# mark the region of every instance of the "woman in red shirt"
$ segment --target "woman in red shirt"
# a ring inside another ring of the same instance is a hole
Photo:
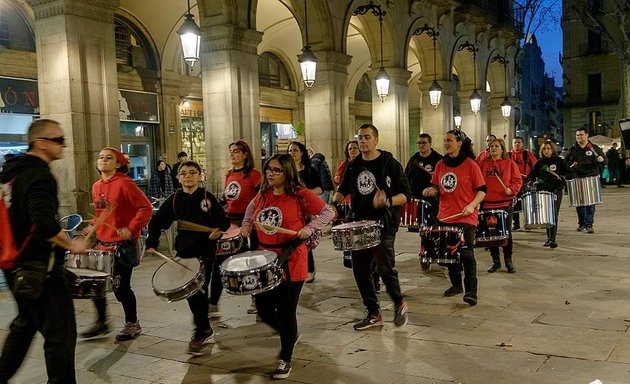
[[[345,159],[339,165],[333,179],[335,186],[339,186],[343,177],[345,171],[346,165],[360,154],[358,142],[359,141],[353,140],[347,143],[344,151],[345,155]],[[347,202],[349,202],[349,196],[346,196]]]
[[[452,130],[447,132],[444,141],[445,155],[443,159],[438,162],[431,181],[432,185],[423,191],[424,197],[434,197],[439,195],[439,207],[438,218],[440,226],[450,226],[462,228],[464,237],[464,243],[460,250],[461,262],[448,264],[449,276],[452,286],[444,292],[444,296],[449,297],[462,293],[465,289],[463,300],[471,306],[477,305],[477,287],[476,264],[474,256],[474,247],[478,214],[477,207],[486,196],[486,186],[479,167],[474,160],[470,139],[461,130]],[[461,271],[462,265],[465,275],[463,288]]]
[[[115,249],[116,254],[113,272],[113,288],[116,299],[122,304],[125,316],[125,326],[116,336],[116,340],[121,341],[129,340],[139,336],[142,330],[137,317],[136,297],[130,285],[133,268],[140,264],[140,248],[138,240],[140,236],[141,229],[147,225],[152,215],[152,205],[144,194],[127,174],[129,162],[120,151],[111,147],[105,147],[100,153],[97,162],[97,169],[102,177],[92,186],[92,197],[97,218],[105,215],[104,223],[96,228],[96,249],[101,248]],[[110,332],[110,326],[106,320],[106,297],[93,299],[98,317],[97,322],[80,334],[85,338],[93,338],[105,335]]]
[[[503,246],[503,251],[505,263],[508,273],[515,273],[515,269],[512,263],[513,240],[511,231],[509,231],[509,226],[512,222],[513,208],[512,204],[514,197],[521,189],[523,182],[518,166],[514,161],[510,159],[503,140],[496,138],[489,144],[489,156],[482,160],[479,164],[488,189],[487,194],[482,204],[482,209],[486,210],[499,209],[506,211],[508,215],[506,225],[509,235],[507,241],[507,245]],[[493,264],[487,271],[491,274],[501,268],[499,246],[489,246]]]
[[[290,155],[284,154],[276,154],[267,161],[264,168],[265,176],[259,193],[248,206],[241,230],[243,237],[249,237],[253,228],[258,230],[259,248],[273,251],[279,254],[287,247],[295,244],[296,236],[280,233],[276,227],[297,231],[297,238],[304,240],[316,231],[320,230],[334,218],[334,210],[301,184],[295,164]],[[256,303],[261,319],[280,333],[281,344],[280,359],[273,375],[274,379],[288,378],[291,368],[291,358],[298,335],[296,312],[300,293],[308,274],[307,266],[308,250],[304,242],[299,242],[283,266],[284,270],[283,282],[276,288],[256,295]],[[264,223],[265,227],[255,224]],[[306,221],[310,216],[310,222]]]

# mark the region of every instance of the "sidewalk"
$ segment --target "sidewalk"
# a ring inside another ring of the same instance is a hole
[[[350,270],[343,267],[341,253],[333,250],[330,237],[325,238],[315,252],[317,271],[316,282],[304,285],[298,315],[302,337],[294,352],[293,371],[286,383],[436,384],[453,383],[480,384],[511,383],[526,384],[589,383],[598,378],[605,384],[630,383],[630,273],[628,247],[630,224],[625,210],[629,205],[630,189],[607,188],[603,191],[605,204],[597,207],[594,234],[578,233],[575,209],[569,208],[567,196],[563,199],[557,249],[543,248],[544,230],[515,232],[514,262],[517,274],[507,274],[505,268],[493,274],[485,272],[491,264],[489,252],[476,248],[479,283],[479,304],[473,308],[462,302],[462,295],[444,299],[441,294],[449,285],[444,269],[433,264],[429,272],[421,272],[417,255],[419,244],[418,235],[401,229],[397,238],[397,268],[409,308],[409,324],[401,328],[393,327],[393,311],[385,289],[380,295],[386,324],[382,330],[353,331],[352,323],[363,315],[363,308]],[[112,337],[95,341],[78,341],[76,362],[78,383],[123,383],[128,384],[171,383],[267,383],[277,361],[279,338],[272,330],[245,313],[250,303],[249,297],[223,295],[220,304],[222,321],[213,323],[217,341],[203,357],[193,357],[185,353],[192,328],[192,318],[185,301],[169,304],[156,297],[151,290],[151,276],[162,261],[150,255],[135,272],[132,284],[138,297],[138,312],[144,333],[137,340],[116,344]],[[42,338],[38,336],[23,367],[12,383],[38,384],[46,381],[43,357]],[[16,309],[9,293],[3,291],[0,295],[0,339],[4,339]],[[79,331],[94,320],[94,308],[90,301],[78,299],[75,303]],[[110,294],[110,315],[116,333],[122,326],[122,308]]]

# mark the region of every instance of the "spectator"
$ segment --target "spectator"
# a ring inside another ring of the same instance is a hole
[[[173,188],[176,189],[181,188],[181,184],[179,183],[178,176],[178,171],[182,164],[188,161],[188,156],[186,152],[182,151],[177,154],[178,159],[177,163],[173,164],[171,174],[170,172],[173,183]]]
[[[334,187],[331,172],[324,155],[320,153],[316,153],[312,147],[308,147],[308,152],[311,162],[311,166],[317,170],[319,174],[322,186],[323,192],[319,197],[326,203],[328,203],[333,191],[334,191]]]

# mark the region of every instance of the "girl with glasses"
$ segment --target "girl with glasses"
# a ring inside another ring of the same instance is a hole
[[[287,378],[291,370],[291,360],[294,347],[297,342],[298,334],[296,311],[300,293],[308,274],[308,248],[302,241],[331,222],[334,217],[334,210],[301,183],[295,163],[289,154],[275,154],[264,164],[265,176],[258,195],[249,203],[240,233],[245,237],[249,237],[253,230],[258,230],[259,249],[268,249],[280,255],[285,248],[295,247],[283,265],[284,274],[282,283],[274,289],[256,295],[256,303],[261,319],[280,333],[281,349],[278,363],[272,378],[277,379]],[[280,233],[278,227],[296,231],[298,236]]]

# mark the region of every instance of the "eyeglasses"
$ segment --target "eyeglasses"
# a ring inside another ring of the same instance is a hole
[[[418,141],[417,144],[420,145],[425,145],[430,143],[427,141]]]
[[[65,137],[63,136],[59,136],[61,137],[46,138],[48,137],[40,137],[36,139],[39,139],[54,142],[60,145],[64,145],[65,143]]]
[[[275,175],[279,175],[285,172],[284,171],[284,170],[280,168],[271,168],[269,167],[265,168],[265,170],[266,173],[271,173]]]
[[[198,175],[199,173],[199,172],[195,170],[191,170],[187,172],[185,171],[179,172],[178,175],[179,176],[185,177],[186,175],[193,176]]]

